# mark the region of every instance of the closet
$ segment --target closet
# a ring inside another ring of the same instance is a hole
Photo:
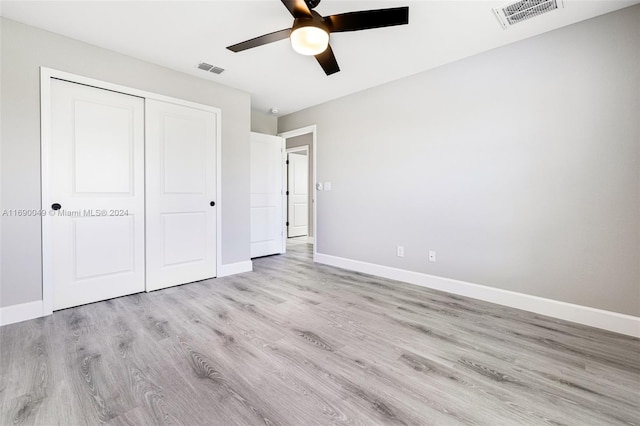
[[[43,195],[43,301],[50,297],[50,306],[56,310],[143,291],[148,291],[215,277],[218,254],[218,181],[220,114],[215,108],[161,97],[154,99],[143,92],[128,93],[52,78],[46,81],[48,96],[43,96],[43,146],[42,173]]]

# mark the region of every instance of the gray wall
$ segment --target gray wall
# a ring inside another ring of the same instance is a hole
[[[332,181],[332,192],[318,192],[317,252],[456,279],[636,316],[640,315],[640,5],[561,29],[278,119],[280,132],[317,124],[317,181]],[[437,250],[437,263],[427,262],[427,250]],[[395,257],[395,245],[405,246],[405,258]]]
[[[227,264],[250,260],[249,193],[249,160],[250,96],[243,92],[145,62],[81,42],[7,20],[1,19],[1,148],[2,152],[1,179],[2,209],[40,209],[40,138],[39,67],[44,66],[131,87],[222,108],[222,263]],[[41,300],[41,228],[39,218],[2,217],[0,307]]]
[[[313,137],[312,133],[309,133],[286,139],[286,148],[291,148],[303,146],[309,146],[308,153],[309,187],[308,192],[309,196],[308,229],[308,236],[313,238],[313,226],[314,222],[313,213],[313,201],[315,198],[316,193],[313,180]]]
[[[277,135],[277,123],[278,119],[275,115],[264,113],[260,111],[255,110],[251,110],[251,131],[270,135]]]

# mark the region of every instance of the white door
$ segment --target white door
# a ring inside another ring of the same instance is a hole
[[[250,219],[251,225],[251,258],[285,252],[284,235],[284,197],[283,190],[284,168],[284,139],[280,137],[261,134],[252,132],[250,150],[250,187],[251,199],[250,203],[251,209]]]
[[[145,285],[144,252],[144,100],[137,97],[58,80],[51,80],[51,142],[49,154],[48,176],[42,176],[49,188],[50,200],[43,199],[43,209],[55,210],[55,214],[44,219],[50,221],[51,241],[44,241],[45,250],[51,250],[53,287],[53,308],[56,310],[143,291]]]
[[[288,228],[288,237],[304,236],[308,234],[308,217],[309,213],[308,198],[308,156],[297,153],[288,153]]]
[[[150,291],[209,278],[216,277],[216,181],[217,113],[148,99],[146,103],[146,241],[147,277],[146,290]]]

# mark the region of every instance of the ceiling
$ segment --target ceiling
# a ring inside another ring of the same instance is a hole
[[[324,15],[379,8],[410,6],[409,25],[356,32],[331,34],[331,44],[342,71],[327,77],[313,57],[300,56],[293,51],[288,39],[238,53],[229,52],[225,47],[263,34],[290,27],[292,23],[291,15],[279,0],[187,1],[6,1],[2,0],[0,14],[6,18],[44,29],[212,81],[240,89],[252,94],[252,108],[265,112],[274,107],[283,115],[426,70],[504,45],[638,3],[640,0],[564,0],[564,7],[504,30],[493,13],[492,7],[501,6],[508,2],[479,0],[417,1],[384,0],[362,1],[323,0],[315,10]],[[195,67],[201,61],[227,69],[218,75],[199,70]]]

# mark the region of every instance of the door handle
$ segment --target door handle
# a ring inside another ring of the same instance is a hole
[[[215,201],[211,201],[210,204],[210,206],[213,206],[211,207],[215,206]]]
[[[57,203],[53,203],[51,206],[52,210],[58,211],[57,210],[61,209],[61,204]]]

